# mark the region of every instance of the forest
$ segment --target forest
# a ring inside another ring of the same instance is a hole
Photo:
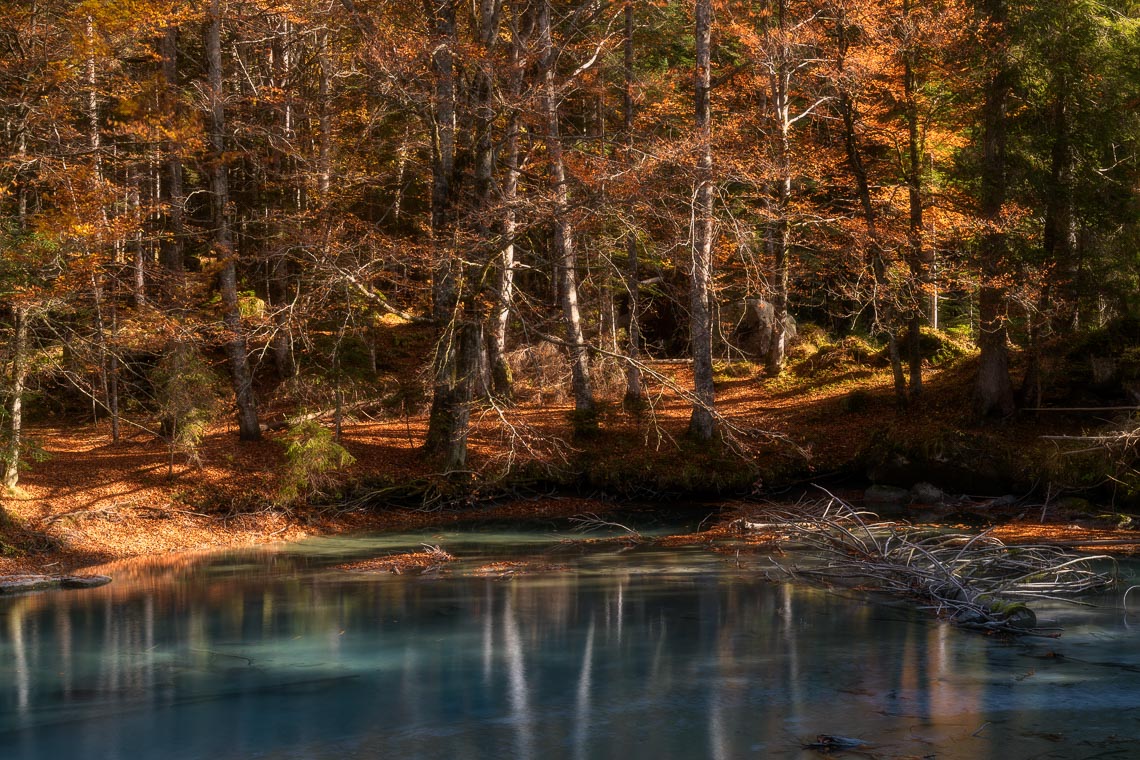
[[[301,469],[299,489],[352,459],[337,443],[344,420],[370,407],[406,426],[418,453],[434,472],[469,473],[490,457],[514,466],[600,434],[609,417],[650,415],[663,391],[684,404],[686,423],[665,436],[747,452],[753,439],[777,446],[789,432],[744,427],[717,406],[722,379],[777,383],[804,342],[880,358],[889,409],[923,420],[934,359],[955,352],[971,417],[998,426],[1040,407],[1072,401],[1074,387],[1111,387],[1094,403],[1135,406],[1140,375],[1140,4],[1129,0],[614,0],[200,0],[7,0],[0,23],[0,290],[4,484],[12,490],[43,450],[28,426],[99,423],[112,444],[143,431],[168,445],[172,473],[219,424],[235,449],[266,436],[283,437]],[[469,452],[469,433],[477,423],[497,430],[495,456]],[[553,433],[527,422],[546,407],[559,409]]]

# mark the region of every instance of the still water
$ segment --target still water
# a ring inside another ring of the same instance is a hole
[[[1001,758],[1140,757],[1140,615],[1125,615],[1118,594],[1097,598],[1098,608],[1039,607],[1039,616],[1066,626],[1062,638],[1006,642],[956,630],[903,608],[767,580],[768,557],[717,554],[704,548],[566,544],[555,535],[464,532],[313,541],[281,548],[120,564],[109,587],[0,599],[0,758],[7,760],[253,758],[718,758],[815,757],[801,746],[820,733],[862,738],[874,757]],[[336,563],[418,548],[421,541],[441,545],[460,559],[438,574],[418,577],[336,570]],[[526,558],[548,568],[532,575],[486,575],[488,562]]]

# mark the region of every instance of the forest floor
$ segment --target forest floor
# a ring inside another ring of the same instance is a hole
[[[987,460],[1005,460],[1007,472],[1050,458],[1065,464],[1042,435],[1081,432],[1089,421],[1078,415],[1026,415],[1000,423],[978,421],[970,414],[970,357],[925,372],[926,395],[920,408],[900,411],[895,405],[889,370],[869,363],[843,362],[827,368],[794,365],[778,379],[759,378],[749,365],[723,365],[717,375],[717,404],[738,445],[698,446],[685,438],[690,406],[669,385],[685,387],[692,381],[686,363],[654,362],[649,408],[634,415],[615,402],[602,404],[598,432],[585,439],[570,436],[571,403],[519,381],[520,403],[512,408],[476,410],[470,440],[474,473],[465,484],[484,483],[466,504],[423,499],[451,481],[436,475],[438,464],[421,453],[427,415],[395,413],[346,421],[341,442],[356,460],[333,484],[352,497],[289,509],[274,505],[284,459],[283,433],[271,432],[259,443],[238,443],[234,427],[217,424],[200,444],[198,464],[171,453],[162,439],[140,429],[111,444],[108,424],[41,419],[28,430],[46,456],[23,473],[18,491],[0,498],[0,575],[22,572],[61,573],[129,557],[300,539],[305,536],[418,528],[467,519],[554,517],[604,512],[623,502],[664,498],[712,501],[793,498],[811,483],[839,474],[854,479],[926,451],[928,464],[957,459],[978,465],[978,488],[971,489],[971,474],[943,475],[943,489],[973,497],[940,515],[953,520],[965,513],[986,514],[987,496],[1000,496],[984,471]],[[1027,491],[1002,511],[1001,538],[1008,541],[1048,540],[1076,546],[1087,540],[1122,554],[1140,549],[1140,532],[1115,528],[1125,520],[1063,505],[1052,486],[1044,500]],[[1043,471],[1029,469],[1010,483],[1031,483]],[[419,500],[385,501],[383,494],[415,494]]]

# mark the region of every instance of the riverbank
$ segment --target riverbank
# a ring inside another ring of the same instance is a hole
[[[416,528],[479,516],[505,519],[599,513],[628,501],[711,501],[741,497],[778,499],[817,480],[836,479],[907,487],[930,481],[946,492],[974,497],[969,503],[984,505],[987,497],[1005,497],[1015,505],[1001,519],[1021,517],[1027,526],[1048,524],[1052,540],[1079,541],[1084,530],[1104,531],[1127,522],[1109,506],[1099,508],[1070,494],[1083,494],[1084,476],[1065,484],[1074,463],[1050,436],[1079,434],[1088,422],[1078,414],[1026,415],[999,423],[978,421],[969,414],[970,360],[928,370],[923,405],[909,410],[896,409],[888,370],[871,362],[845,362],[809,371],[796,364],[778,379],[758,379],[748,365],[724,365],[718,371],[718,403],[733,441],[702,447],[685,439],[689,405],[669,385],[686,386],[689,369],[683,362],[654,365],[668,382],[651,384],[650,407],[633,413],[613,403],[601,407],[596,435],[571,439],[570,405],[533,397],[506,411],[477,414],[471,436],[472,472],[444,478],[420,449],[426,427],[426,415],[392,415],[347,422],[341,442],[356,460],[325,489],[340,495],[318,504],[287,508],[276,505],[284,458],[283,433],[270,431],[261,443],[238,443],[233,429],[218,425],[201,442],[197,464],[170,452],[163,440],[141,429],[111,444],[107,426],[42,419],[29,431],[45,455],[22,475],[19,491],[0,499],[7,521],[0,529],[0,572],[65,572],[128,557],[301,539],[305,536]]]

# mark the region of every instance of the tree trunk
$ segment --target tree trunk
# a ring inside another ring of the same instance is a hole
[[[791,253],[790,205],[792,190],[790,131],[792,124],[790,94],[791,79],[793,75],[787,38],[787,0],[778,0],[778,46],[770,75],[771,104],[777,129],[777,178],[775,184],[775,221],[769,226],[768,245],[773,256],[774,268],[772,281],[773,331],[766,363],[766,372],[772,376],[780,374],[786,357],[786,327],[788,312],[789,269]]]
[[[644,405],[644,391],[640,365],[640,309],[639,256],[637,236],[632,229],[626,235],[627,266],[625,278],[629,304],[629,321],[626,351],[629,360],[626,365],[626,389],[623,403],[634,410]],[[626,0],[624,11],[624,65],[623,124],[626,142],[627,163],[632,169],[634,162],[634,41],[635,17],[633,0]]]
[[[118,284],[116,283],[113,289],[109,305],[111,326],[111,350],[109,354],[108,386],[108,408],[110,415],[112,443],[118,443],[121,435],[120,402],[120,391],[119,382],[121,373],[120,368],[121,363],[118,353]]]
[[[284,380],[291,378],[296,374],[296,364],[294,358],[294,344],[289,302],[289,263],[282,254],[275,257],[270,263],[270,289],[274,321],[274,332],[271,340],[275,369],[279,379]]]
[[[505,149],[506,174],[504,178],[502,194],[503,207],[501,225],[503,243],[497,284],[495,289],[493,323],[488,335],[488,347],[492,392],[499,400],[510,401],[513,396],[513,381],[510,368],[505,357],[507,334],[513,300],[515,253],[516,215],[515,208],[518,198],[520,149],[520,122],[517,110],[521,96],[523,71],[521,64],[523,41],[516,23],[512,28],[512,37],[509,58],[510,65],[509,94],[511,112],[507,119]]]
[[[214,245],[222,265],[219,275],[219,286],[223,308],[223,320],[227,335],[226,352],[230,363],[240,440],[255,441],[261,438],[257,408],[253,390],[253,379],[247,352],[247,343],[241,318],[237,287],[236,256],[233,243],[229,208],[228,175],[225,156],[225,120],[221,39],[222,20],[220,0],[211,0],[207,20],[205,43],[209,84],[210,124],[210,143],[212,151],[211,186],[213,201]]]
[[[167,210],[166,215],[167,228],[160,247],[160,264],[168,276],[175,280],[175,287],[184,267],[183,247],[185,198],[183,186],[183,167],[176,143],[168,140],[164,142]],[[172,93],[178,86],[178,28],[172,26],[165,30],[161,43],[163,76],[166,89],[169,94],[167,101],[177,114],[177,99]]]
[[[595,407],[589,375],[588,354],[581,322],[577,283],[577,263],[572,226],[569,216],[569,196],[560,135],[559,99],[555,78],[555,54],[552,37],[550,0],[541,0],[538,21],[540,44],[541,67],[543,75],[542,108],[546,120],[545,145],[550,166],[550,178],[553,194],[553,256],[560,286],[561,303],[570,353],[573,392],[575,400],[576,423],[581,430],[588,431],[594,427],[593,415]]]
[[[433,359],[433,394],[425,447],[430,454],[445,454],[448,462],[465,459],[466,433],[466,421],[461,390],[458,386],[457,341],[459,278],[454,252],[453,184],[455,179],[456,95],[454,52],[456,45],[456,15],[455,0],[424,0],[436,39],[431,61],[434,89],[431,112],[432,174],[431,215],[431,237],[433,257],[432,286],[432,315],[440,330]]]
[[[894,294],[889,292],[890,284],[886,274],[886,265],[882,243],[879,238],[876,211],[872,200],[868,175],[859,143],[857,129],[858,116],[855,102],[845,82],[845,64],[850,42],[847,36],[846,17],[841,13],[836,19],[837,52],[836,65],[839,76],[838,97],[838,108],[843,120],[845,149],[849,167],[855,180],[857,194],[863,214],[867,237],[867,247],[874,278],[873,308],[874,328],[886,334],[896,396],[897,406],[904,407],[907,401],[906,388],[897,338],[896,309],[893,302]]]
[[[713,193],[710,97],[711,41],[711,0],[696,0],[695,54],[696,58],[695,87],[696,128],[699,142],[699,155],[697,165],[697,187],[694,212],[695,225],[690,293],[690,333],[694,378],[694,402],[689,427],[689,434],[697,440],[707,441],[713,437],[716,428],[713,413],[715,398],[712,367],[711,320],[709,308],[713,234]]]
[[[999,284],[1004,265],[1006,246],[1005,234],[1001,229],[1001,211],[1007,195],[1007,110],[1012,78],[1005,41],[1002,37],[1007,17],[1005,0],[985,0],[984,7],[997,39],[991,40],[991,48],[995,57],[992,76],[986,86],[982,117],[983,160],[982,167],[980,209],[983,217],[992,228],[982,239],[980,250],[982,282],[979,289],[979,366],[974,392],[976,410],[983,416],[1007,416],[1015,410],[1013,389],[1009,373],[1006,320],[1007,305],[1004,286]]]
[[[915,69],[917,53],[912,40],[908,40],[903,55],[904,110],[908,136],[907,147],[907,161],[905,174],[908,186],[909,214],[908,239],[908,259],[913,285],[917,291],[908,325],[910,399],[918,399],[922,396],[921,347],[921,314],[923,297],[928,298],[927,319],[930,324],[936,324],[937,298],[933,280],[933,267],[932,252],[927,252],[923,244],[922,159],[920,126],[919,121],[917,75]],[[903,20],[910,19],[910,0],[903,0]]]
[[[18,485],[22,430],[22,420],[23,400],[28,369],[28,328],[29,316],[27,308],[13,307],[14,321],[12,382],[9,389],[8,420],[8,433],[4,458],[3,484],[9,491]]]

